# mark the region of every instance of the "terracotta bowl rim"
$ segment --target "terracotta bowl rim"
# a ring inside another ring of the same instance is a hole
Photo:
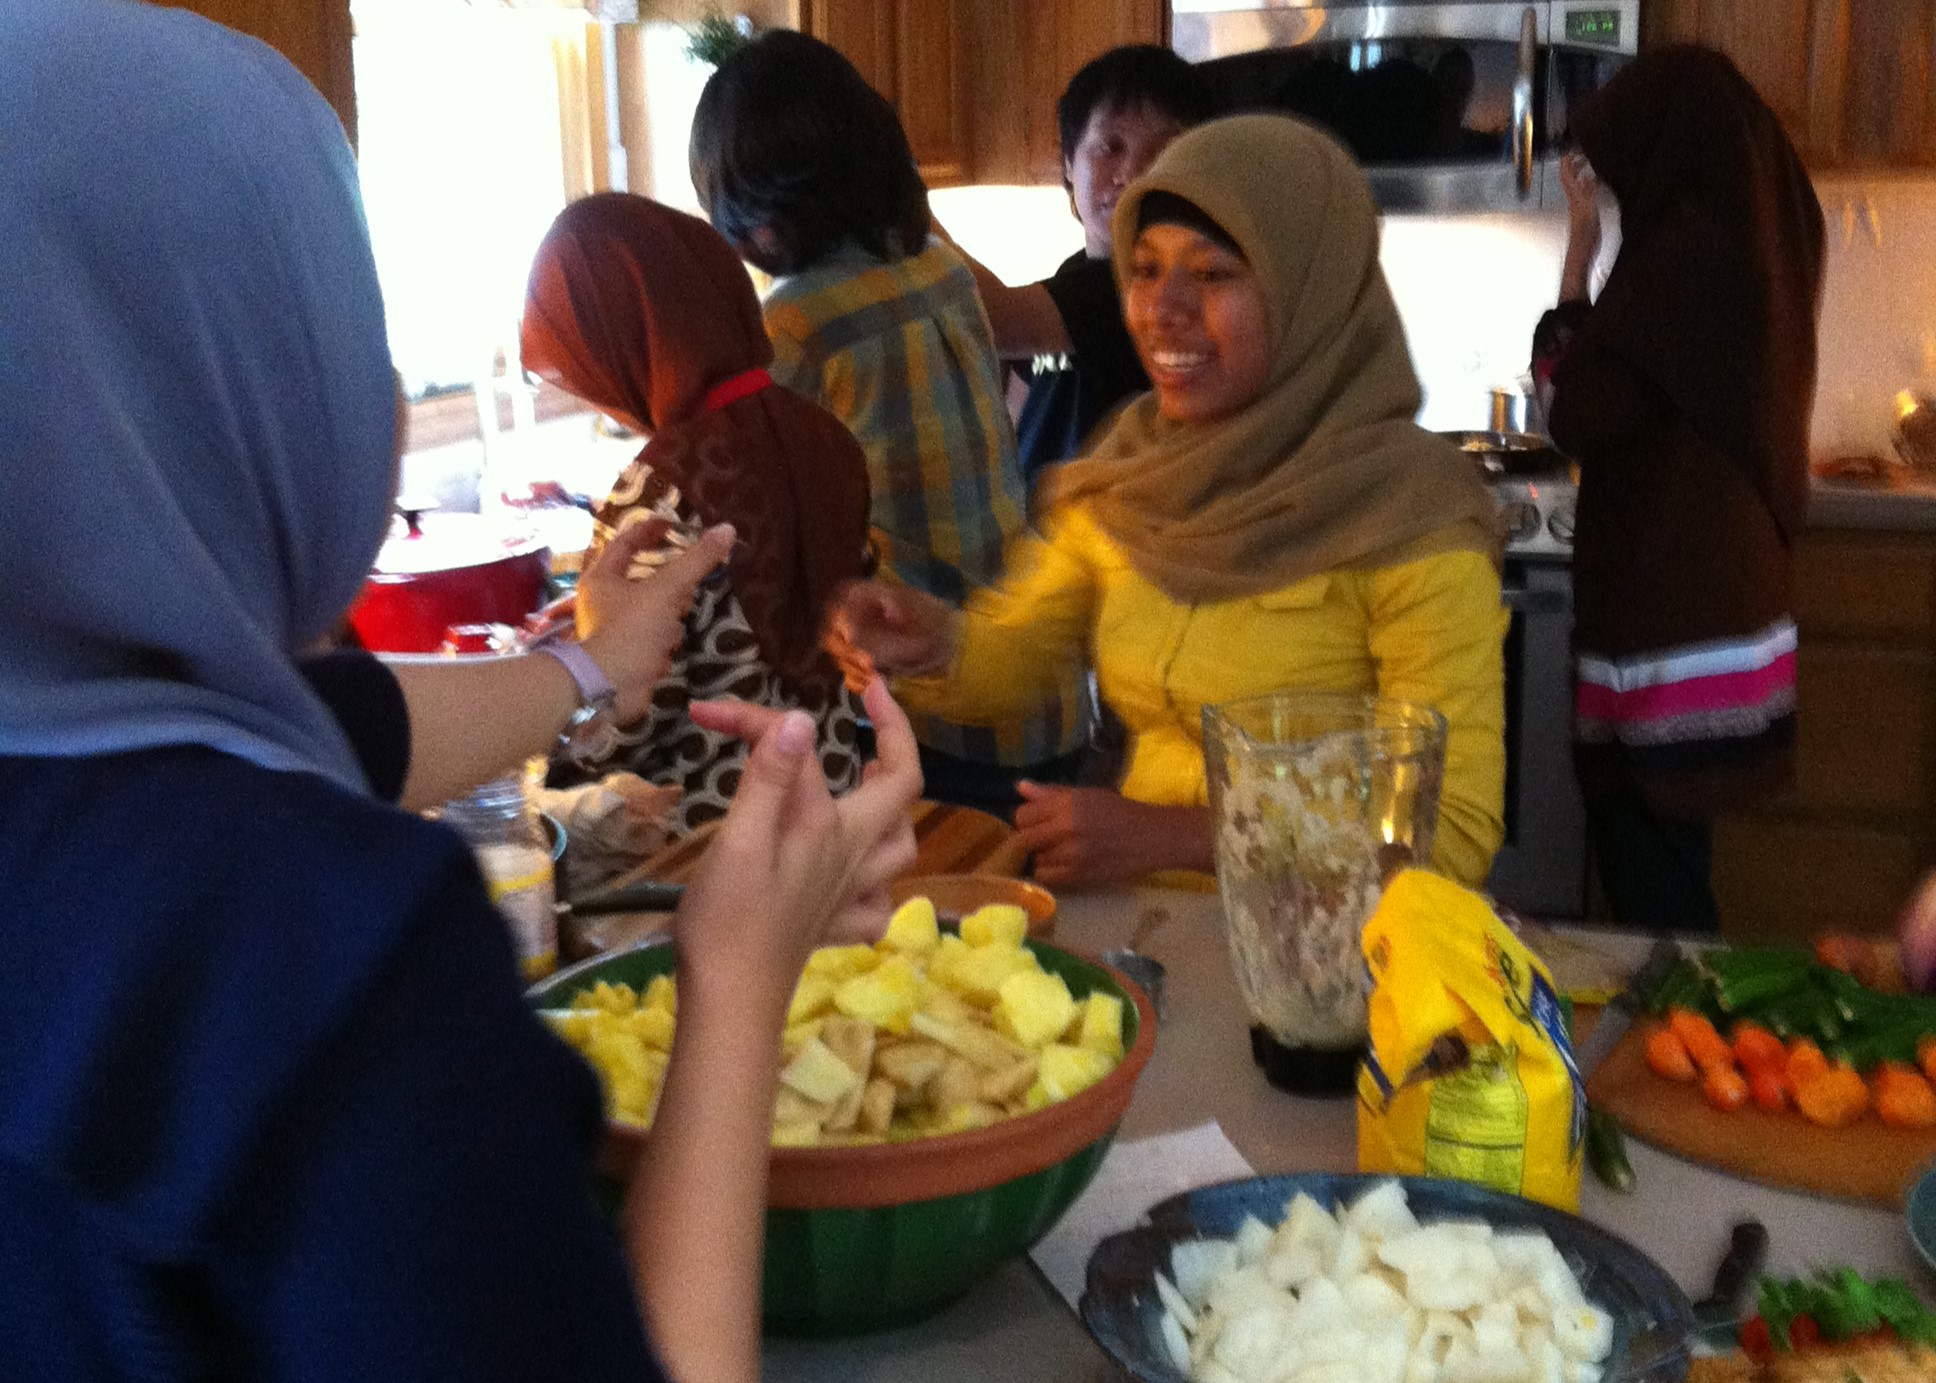
[[[1102,970],[1135,1006],[1139,1033],[1116,1066],[1101,1080],[1067,1100],[981,1128],[890,1143],[821,1147],[780,1147],[771,1150],[767,1202],[769,1209],[881,1209],[979,1192],[1055,1166],[1114,1131],[1133,1096],[1135,1083],[1153,1051],[1158,1021],[1146,992],[1124,973],[1091,953],[1030,937],[1028,945],[1050,949]],[[625,1178],[646,1144],[651,1129],[608,1121],[599,1162],[606,1174]],[[671,949],[671,939],[661,937],[560,970],[550,983],[618,956],[660,947]]]

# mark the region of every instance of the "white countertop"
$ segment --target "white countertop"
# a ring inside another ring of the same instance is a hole
[[[1166,966],[1165,1018],[1119,1135],[1126,1139],[1183,1129],[1213,1118],[1259,1173],[1355,1169],[1354,1103],[1294,1098],[1270,1086],[1250,1061],[1246,1020],[1227,957],[1216,896],[1156,890],[1063,896],[1053,941],[1092,954],[1129,943],[1133,929],[1143,933],[1139,948]],[[1846,1263],[1868,1273],[1906,1276],[1927,1295],[1936,1295],[1936,1279],[1917,1258],[1898,1214],[1873,1205],[1778,1191],[1701,1167],[1628,1140],[1638,1188],[1629,1196],[1615,1195],[1587,1176],[1581,1214],[1629,1239],[1654,1257],[1696,1297],[1703,1294],[1735,1220],[1753,1214],[1770,1229],[1770,1271],[1793,1273],[1815,1265]],[[768,1341],[764,1378],[848,1383],[947,1383],[951,1380],[1108,1380],[1122,1377],[1065,1304],[1023,1257],[1002,1269],[957,1303],[924,1323],[907,1329],[837,1341]],[[1639,949],[1641,940],[1609,936],[1609,950]],[[1152,928],[1151,909],[1166,914]]]

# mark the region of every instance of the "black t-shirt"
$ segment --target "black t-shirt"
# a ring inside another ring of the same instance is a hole
[[[182,746],[73,758],[0,757],[0,954],[0,1311],[0,1378],[102,1383],[139,1378],[411,1383],[662,1383],[636,1304],[623,1245],[594,1199],[593,1160],[603,1126],[598,1086],[588,1066],[546,1030],[524,999],[509,939],[466,845],[453,831],[337,787],[312,773],[270,771],[206,748]]]
[[[297,661],[297,667],[348,737],[374,795],[394,804],[400,797],[410,764],[411,736],[407,705],[396,677],[378,658],[358,650],[338,650]]]
[[[1065,261],[1051,278],[1042,281],[1060,313],[1072,347],[1067,357],[1038,357],[1018,426],[1019,453],[1026,478],[1032,486],[1044,467],[1074,456],[1093,430],[1123,401],[1151,387],[1123,320],[1121,303],[1111,261],[1078,252]]]

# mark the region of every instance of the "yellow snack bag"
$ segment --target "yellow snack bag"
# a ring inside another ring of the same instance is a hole
[[[1548,972],[1476,894],[1424,870],[1406,870],[1390,881],[1363,933],[1363,947],[1373,986],[1369,1006],[1370,1050],[1358,1078],[1358,1163],[1361,1171],[1462,1179],[1573,1211],[1578,1209],[1586,1104],[1557,991]]]

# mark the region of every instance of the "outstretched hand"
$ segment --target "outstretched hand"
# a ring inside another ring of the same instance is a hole
[[[919,676],[942,670],[953,657],[957,612],[943,601],[912,588],[870,580],[850,582],[839,590],[831,607],[824,645],[852,679],[869,666],[883,674]]]
[[[664,520],[654,519],[624,526],[582,572],[574,600],[577,633],[582,644],[618,690],[617,717],[622,724],[637,720],[650,709],[652,693],[684,638],[684,622],[699,584],[732,553],[736,533],[729,523],[707,528],[691,546],[648,574],[635,578],[628,575],[635,557],[663,543],[669,526]]]
[[[873,942],[884,931],[891,909],[888,882],[912,866],[916,854],[909,809],[922,791],[918,752],[909,723],[878,678],[865,689],[864,704],[875,728],[878,757],[866,767],[861,785],[840,799],[832,798],[814,748],[814,723],[803,711],[781,712],[736,701],[695,702],[689,709],[693,720],[704,728],[741,737],[752,745],[730,810],[708,851],[702,873],[689,892],[675,924],[683,962],[726,969],[743,984],[777,976],[788,993],[809,951],[827,942]]]

